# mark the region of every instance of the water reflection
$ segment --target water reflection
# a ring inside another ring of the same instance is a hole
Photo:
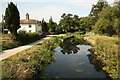
[[[102,72],[103,70],[102,69],[104,65],[101,60],[96,59],[96,55],[92,53],[91,54],[87,54],[90,64],[94,66],[94,69],[98,72]],[[111,80],[113,79],[109,76],[108,75],[105,71],[104,73],[105,75],[105,79],[107,80]]]
[[[103,73],[102,69],[101,65],[102,66],[100,61],[94,59],[96,57],[87,50],[91,48],[92,47],[87,44],[89,43],[87,43],[82,39],[84,38],[79,39],[74,37],[75,36],[73,36],[69,38],[63,39],[61,44],[56,48],[54,50],[56,54],[56,58],[55,62],[48,66],[45,70],[41,75],[43,75],[47,78],[100,78],[104,79],[106,75]],[[70,55],[63,55],[65,54],[72,54]]]
[[[93,54],[87,54],[89,61],[91,65],[94,65],[94,67],[97,72],[101,72],[102,71],[102,67],[103,67],[102,61],[96,59],[96,56]]]
[[[61,49],[62,47],[61,51],[63,54],[67,53],[68,54],[72,54],[70,53],[76,54],[80,49],[81,48],[77,47],[77,45],[82,44],[86,44],[86,42],[81,38],[82,39],[75,38],[73,35],[72,37],[64,39],[63,40],[61,44],[60,45]]]

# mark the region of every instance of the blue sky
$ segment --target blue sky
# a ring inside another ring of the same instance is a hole
[[[52,16],[53,20],[58,23],[60,20],[61,15],[64,13],[69,13],[76,14],[81,17],[84,16],[88,16],[89,13],[91,9],[92,5],[92,4],[96,4],[98,0],[2,0],[1,2],[0,0],[0,23],[2,19],[1,20],[2,16],[1,15],[4,14],[5,14],[5,8],[6,8],[8,3],[11,1],[15,4],[17,4],[18,9],[20,13],[20,19],[25,19],[25,14],[28,13],[29,13],[30,19],[37,19],[41,21],[43,17],[48,23],[50,16]],[[112,4],[114,0],[106,0],[109,1],[110,4]]]

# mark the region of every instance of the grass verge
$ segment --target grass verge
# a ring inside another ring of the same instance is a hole
[[[119,47],[118,46],[120,42],[119,43],[118,37],[110,37],[104,36],[93,35],[89,36],[86,36],[85,39],[93,45],[92,49],[92,53],[93,51],[97,59],[98,60],[102,61],[103,65],[103,68],[102,69],[109,74],[109,76],[113,79],[120,78],[119,69],[120,66],[118,65],[120,64],[119,60],[120,56],[118,56]]]
[[[28,49],[18,53],[8,58],[3,60],[2,63],[2,70],[3,74],[2,75],[3,79],[6,78],[11,78],[22,79],[20,78],[24,79],[29,78],[27,79],[33,78],[37,78],[41,76],[37,74],[40,74],[41,72],[42,71],[43,71],[45,67],[46,66],[51,63],[55,60],[55,54],[53,49],[58,46],[61,41],[61,38],[58,38],[54,37],[52,38],[51,38],[48,40],[43,41],[43,42]]]

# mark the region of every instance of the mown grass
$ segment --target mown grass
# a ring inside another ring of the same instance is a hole
[[[120,56],[118,56],[118,52],[119,46],[118,46],[120,42],[119,43],[118,37],[111,37],[103,36],[94,35],[90,36],[86,36],[87,39],[85,39],[92,43],[91,41],[93,41],[95,43],[92,48],[92,50],[96,56],[97,60],[98,60],[102,61],[103,65],[103,68],[102,69],[109,74],[109,76],[113,79],[119,78],[120,77],[119,70],[119,66],[120,68],[119,63],[120,65],[119,60]]]

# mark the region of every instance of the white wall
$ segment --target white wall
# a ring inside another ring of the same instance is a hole
[[[31,32],[37,32],[42,33],[42,26],[40,25],[39,27],[38,24],[20,24],[21,27],[16,31],[22,30],[26,30],[24,31],[29,32],[31,29]],[[31,25],[31,27],[28,26]]]
[[[17,30],[19,31],[20,30],[24,30],[28,32],[31,30],[31,32],[36,32],[36,24],[20,24],[21,27]],[[28,26],[31,25],[31,27]]]

